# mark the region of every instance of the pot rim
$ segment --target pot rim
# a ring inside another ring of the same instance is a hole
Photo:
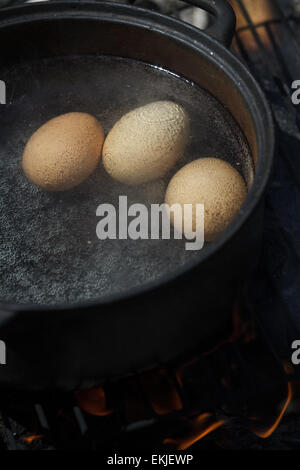
[[[37,22],[47,20],[55,21],[60,19],[105,21],[133,26],[139,28],[150,29],[154,33],[162,34],[203,56],[212,63],[228,77],[233,86],[239,86],[239,90],[250,113],[254,122],[258,146],[258,157],[253,184],[241,209],[234,219],[220,236],[203,251],[199,255],[173,271],[154,280],[120,293],[106,295],[94,300],[46,305],[32,304],[14,304],[10,302],[0,302],[0,309],[8,313],[29,312],[58,312],[72,310],[84,310],[133,298],[154,290],[172,282],[219,252],[237,233],[246,222],[257,206],[263,196],[271,175],[275,145],[275,135],[273,119],[270,108],[260,87],[245,65],[221,43],[196,27],[184,22],[160,13],[133,6],[104,2],[99,3],[83,2],[69,2],[60,1],[52,3],[34,3],[0,9],[0,28],[31,22]]]

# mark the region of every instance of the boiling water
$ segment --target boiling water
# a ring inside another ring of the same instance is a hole
[[[0,201],[1,205],[0,224],[1,229],[0,250],[0,301],[22,303],[55,304],[65,302],[85,301],[132,288],[165,275],[199,254],[185,250],[185,240],[112,240],[100,241],[96,235],[96,226],[99,220],[96,216],[96,208],[103,203],[112,203],[117,209],[119,195],[128,195],[128,204],[139,202],[148,205],[163,202],[166,188],[172,175],[187,162],[202,156],[212,156],[225,159],[238,170],[249,185],[253,174],[251,155],[242,133],[230,114],[211,96],[197,86],[162,70],[137,62],[117,58],[97,57],[71,57],[62,59],[56,58],[10,66],[9,70],[0,70],[0,76],[7,84],[7,106],[0,106]],[[99,119],[107,133],[117,121],[128,111],[156,100],[170,100],[182,105],[189,115],[191,122],[191,133],[186,153],[178,164],[164,179],[133,188],[113,181],[100,165],[90,178],[76,189],[62,193],[45,193],[27,181],[22,171],[21,163],[24,146],[34,131],[48,120],[60,114],[77,111],[90,113]]]

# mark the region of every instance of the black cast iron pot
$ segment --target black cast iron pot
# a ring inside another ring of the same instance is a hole
[[[107,3],[64,3],[34,4],[5,9],[0,11],[0,57],[2,67],[17,61],[75,54],[103,54],[135,59],[162,67],[199,85],[216,97],[230,112],[241,128],[250,146],[255,166],[255,179],[245,203],[238,215],[223,234],[194,260],[170,275],[130,292],[102,299],[83,305],[67,305],[54,308],[43,308],[36,306],[0,305],[0,339],[6,343],[6,365],[0,365],[0,383],[2,387],[35,389],[56,388],[67,390],[90,387],[108,378],[115,378],[172,361],[196,348],[206,349],[228,333],[233,306],[245,281],[251,272],[259,254],[263,217],[263,198],[271,171],[274,146],[273,124],[268,106],[260,89],[248,70],[228,49],[234,31],[235,21],[233,11],[224,0],[194,0],[188,3],[207,9],[214,17],[213,25],[205,32],[172,18],[153,12],[129,6]]]

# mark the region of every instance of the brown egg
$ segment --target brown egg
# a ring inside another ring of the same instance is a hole
[[[73,188],[81,183],[94,171],[98,164],[100,158],[104,140],[104,132],[100,123],[92,116],[88,114],[75,112],[62,115],[48,121],[35,132],[28,141],[23,154],[23,170],[30,181],[41,188],[48,191],[63,191]]]
[[[180,204],[182,209],[184,204],[193,204],[193,230],[196,230],[195,209],[195,204],[204,204],[205,228],[205,241],[213,241],[221,234],[236,215],[245,200],[247,193],[246,185],[240,175],[231,165],[224,161],[216,158],[201,158],[190,163],[177,172],[171,180],[167,189],[165,199],[167,204],[171,206],[176,203]],[[171,211],[171,220],[174,226],[177,230],[182,231],[181,226],[177,226],[176,218]]]
[[[175,103],[167,101],[158,101],[134,110],[122,117],[114,126],[106,138],[103,149],[103,163],[106,170],[115,180],[131,185],[136,185],[157,179],[165,175],[183,155],[189,134],[189,119],[183,108]]]

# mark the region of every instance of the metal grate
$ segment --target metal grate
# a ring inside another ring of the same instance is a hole
[[[237,30],[234,47],[244,60],[261,85],[272,108],[275,121],[278,147],[275,162],[273,179],[267,195],[267,201],[265,227],[265,239],[259,271],[254,279],[248,304],[251,309],[255,311],[274,347],[282,355],[289,357],[292,341],[300,337],[300,226],[299,222],[300,202],[300,163],[299,159],[300,143],[300,108],[293,104],[291,98],[293,81],[300,78],[300,50],[298,17],[292,15],[291,3],[284,0],[276,0],[272,2],[260,2],[271,7],[272,18],[263,22],[255,23],[255,14],[249,7],[251,2],[244,0],[233,1],[233,5],[246,24]]]

